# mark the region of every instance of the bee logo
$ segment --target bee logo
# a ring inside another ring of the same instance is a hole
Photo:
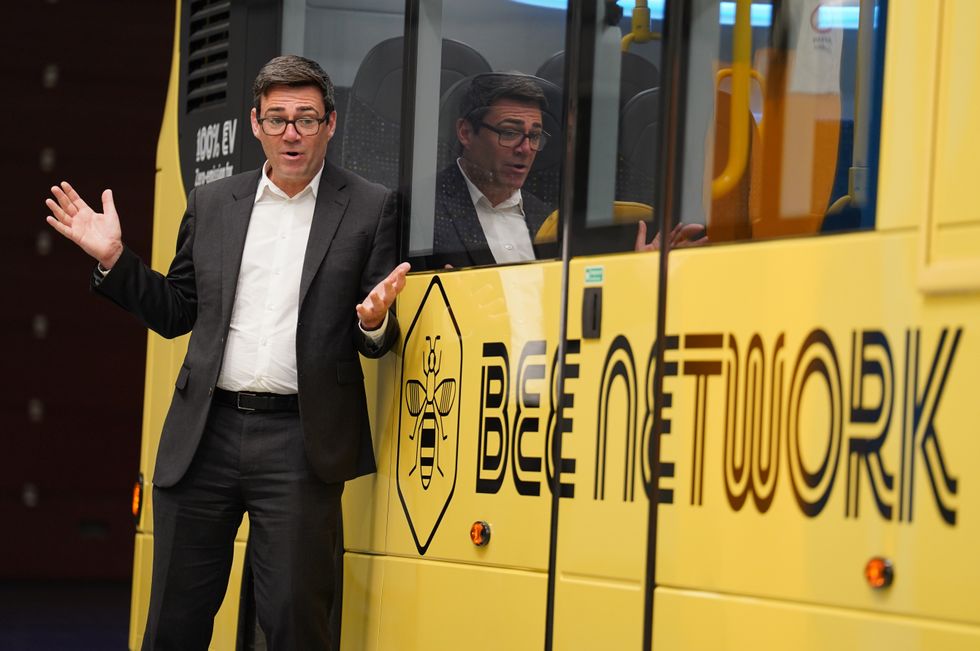
[[[396,487],[412,539],[420,555],[424,555],[432,542],[455,493],[459,457],[460,415],[463,401],[463,349],[461,332],[440,278],[436,274],[425,289],[414,318],[406,331],[401,357],[400,393],[396,399],[398,417],[396,467]],[[409,285],[400,299],[403,305],[417,299],[412,294],[415,287]]]
[[[436,350],[441,336],[437,336],[433,339],[429,336],[424,337],[429,351],[424,351],[422,367],[424,383],[411,378],[406,385],[406,398],[408,412],[417,419],[409,439],[416,442],[416,450],[415,463],[407,474],[411,477],[418,469],[423,489],[427,490],[432,480],[433,466],[440,476],[445,476],[439,464],[439,448],[440,440],[446,440],[449,436],[443,431],[442,418],[450,414],[455,398],[456,382],[455,378],[445,378],[436,385],[437,377],[441,369],[442,354]]]

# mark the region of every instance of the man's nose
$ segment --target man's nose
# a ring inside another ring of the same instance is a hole
[[[532,150],[530,138],[525,135],[515,148],[514,150],[525,154],[529,154]]]
[[[295,124],[291,122],[286,124],[287,125],[282,137],[287,140],[293,141],[297,140],[301,138],[301,134],[299,134]]]

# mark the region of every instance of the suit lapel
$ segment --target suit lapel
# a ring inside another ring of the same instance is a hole
[[[222,210],[221,228],[222,232],[221,253],[221,284],[222,310],[223,324],[230,321],[247,232],[261,170],[242,175],[240,182],[231,190],[232,202],[225,205]]]
[[[345,213],[350,197],[343,190],[346,184],[336,168],[326,161],[318,190],[312,223],[304,260],[300,284],[299,305],[301,306]]]
[[[450,187],[444,196],[451,199],[447,201],[447,207],[452,217],[451,221],[460,239],[463,243],[474,265],[494,265],[495,261],[469,193],[468,187],[457,164],[453,164],[450,177]]]

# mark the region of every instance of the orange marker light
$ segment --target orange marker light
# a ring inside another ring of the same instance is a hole
[[[894,579],[894,573],[893,566],[890,560],[882,557],[874,557],[867,562],[864,572],[865,577],[869,585],[875,589],[882,589],[891,585]]]
[[[489,524],[485,521],[477,521],[472,524],[470,531],[470,537],[472,542],[477,546],[486,546],[489,542],[491,535],[491,529]]]
[[[138,523],[141,512],[142,502],[142,498],[143,478],[141,473],[139,477],[134,484],[132,494],[132,506],[131,504],[133,518]]]

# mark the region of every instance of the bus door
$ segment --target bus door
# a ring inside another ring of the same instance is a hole
[[[389,452],[378,474],[389,482],[383,556],[364,555],[362,580],[373,585],[345,587],[344,641],[353,648],[459,648],[484,634],[501,648],[541,648],[544,632],[550,508],[547,455],[555,425],[552,393],[559,340],[562,271],[558,241],[536,242],[533,237],[545,222],[555,228],[562,154],[562,55],[565,49],[566,12],[502,0],[409,3],[403,124],[399,185],[404,203],[402,249],[414,266],[397,306],[403,341],[394,359]],[[349,609],[359,593],[372,614],[369,622],[357,621]],[[348,624],[365,632],[355,638]],[[511,89],[498,99],[496,88]]]
[[[652,468],[649,452],[654,431],[660,253],[655,209],[660,165],[661,113],[665,79],[662,32],[662,7],[653,13],[641,3],[622,3],[627,9],[603,2],[584,2],[568,22],[578,39],[575,56],[567,61],[566,80],[574,97],[569,114],[577,129],[566,134],[574,149],[573,159],[567,160],[563,196],[571,216],[564,224],[569,236],[567,323],[562,385],[555,387],[563,432],[550,465],[559,469],[553,500],[546,649],[639,649],[643,642]]]
[[[678,219],[706,224],[707,245],[670,250],[665,296],[665,354],[660,445],[660,483],[652,606],[653,649],[976,648],[979,610],[967,593],[978,578],[974,565],[950,570],[976,540],[975,501],[968,487],[979,466],[968,388],[974,385],[976,294],[940,297],[921,284],[919,256],[929,221],[951,221],[938,207],[976,212],[972,202],[956,192],[929,206],[929,178],[964,179],[964,171],[949,164],[941,177],[917,154],[901,157],[917,139],[930,152],[931,119],[977,133],[952,107],[938,102],[939,118],[931,118],[933,85],[883,84],[883,75],[920,66],[956,85],[939,67],[937,34],[966,45],[966,3],[956,18],[912,3],[784,1],[767,4],[702,0],[684,4],[683,37],[687,42],[681,147],[676,152]],[[976,77],[958,78],[976,93]],[[882,116],[904,114],[902,121],[882,122]]]

